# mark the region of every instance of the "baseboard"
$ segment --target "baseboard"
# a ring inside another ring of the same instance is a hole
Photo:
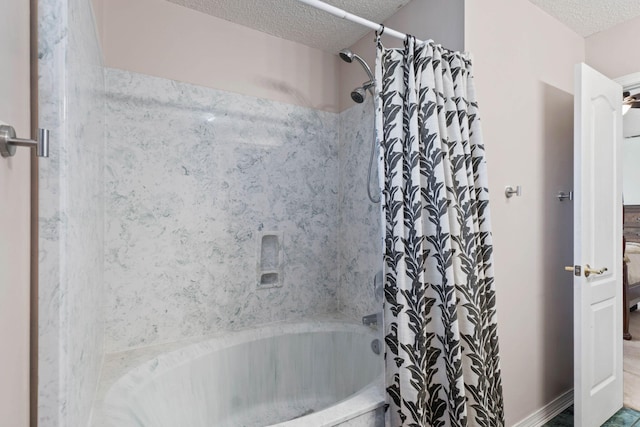
[[[528,416],[524,419],[514,425],[513,427],[539,427],[552,419],[573,404],[573,388],[558,397],[548,404]]]

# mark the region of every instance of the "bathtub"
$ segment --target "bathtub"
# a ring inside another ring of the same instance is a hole
[[[360,325],[326,321],[313,323],[279,324],[232,333],[194,344],[158,356],[127,372],[110,387],[103,402],[104,425],[122,427],[260,427],[268,426],[299,427],[341,426],[358,427],[380,427],[384,425],[383,413],[382,357],[371,350],[371,341],[377,337],[370,330]]]

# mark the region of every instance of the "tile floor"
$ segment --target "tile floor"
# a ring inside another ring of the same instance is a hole
[[[631,408],[640,411],[640,309],[630,313],[630,332],[633,338],[629,341],[624,341],[624,407]]]
[[[634,338],[630,341],[624,341],[624,403],[625,407],[608,420],[602,427],[640,427],[640,384],[640,310],[630,313],[630,332]],[[544,425],[546,427],[573,427],[573,406],[571,406],[553,419]]]
[[[623,408],[606,422],[602,427],[640,427],[640,412],[633,410],[634,409]],[[573,406],[571,406],[553,419],[544,425],[544,427],[573,427]]]

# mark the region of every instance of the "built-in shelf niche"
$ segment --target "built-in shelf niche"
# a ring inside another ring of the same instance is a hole
[[[257,274],[257,288],[270,288],[283,286],[283,262],[284,258],[283,241],[283,232],[277,231],[263,231],[258,233]]]

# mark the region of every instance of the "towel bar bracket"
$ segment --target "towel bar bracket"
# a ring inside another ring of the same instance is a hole
[[[573,192],[571,191],[566,192],[562,191],[559,191],[556,196],[560,202],[561,201],[567,200],[572,201],[573,199]]]
[[[521,185],[520,187],[519,185],[515,187],[515,189],[511,186],[507,186],[505,189],[505,196],[506,198],[510,198],[514,196],[521,196],[522,192]]]

